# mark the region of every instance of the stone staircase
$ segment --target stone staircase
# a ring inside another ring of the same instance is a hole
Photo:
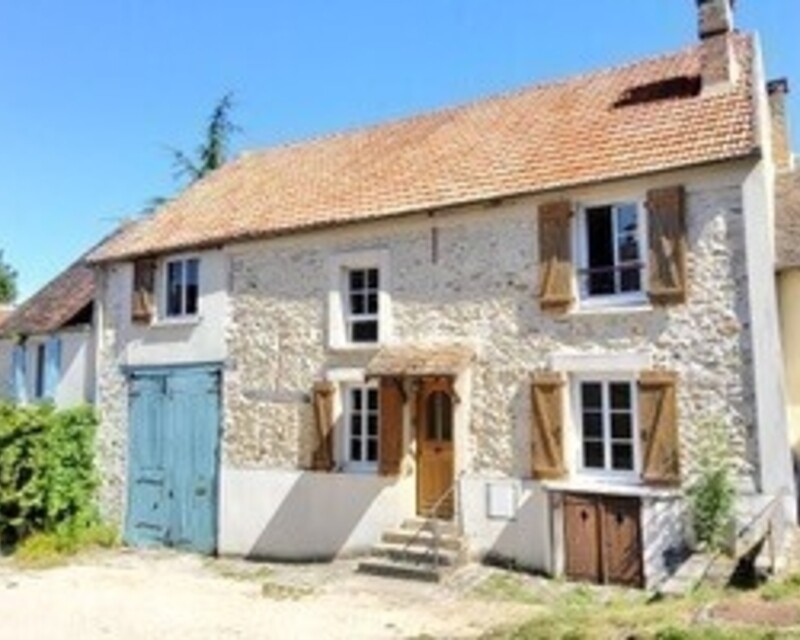
[[[455,523],[450,521],[419,518],[405,520],[398,528],[384,532],[380,542],[373,547],[370,555],[358,564],[358,572],[374,575],[431,582],[438,582],[449,572],[466,562],[466,544]]]

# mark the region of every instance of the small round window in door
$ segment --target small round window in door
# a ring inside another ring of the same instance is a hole
[[[441,441],[448,442],[452,441],[452,432],[453,414],[452,399],[450,395],[443,391],[434,391],[428,396],[426,409],[427,415],[426,423],[427,429],[426,438],[430,441]]]

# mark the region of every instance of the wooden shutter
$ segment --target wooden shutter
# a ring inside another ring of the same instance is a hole
[[[318,471],[331,471],[334,465],[333,454],[333,403],[334,385],[329,382],[319,382],[314,385],[313,394],[314,411],[317,434],[317,444],[312,456],[312,469]]]
[[[540,305],[542,310],[554,313],[566,313],[573,301],[573,274],[571,224],[572,211],[571,204],[567,201],[558,201],[539,205],[538,232],[540,271]]]
[[[661,485],[674,485],[680,483],[680,464],[679,433],[677,421],[676,376],[668,371],[641,372],[639,383],[639,411],[643,458],[642,474],[644,482]]]
[[[565,473],[563,457],[563,395],[564,381],[562,375],[551,373],[541,373],[533,375],[531,391],[532,405],[532,435],[531,439],[532,455],[532,476],[536,479],[551,479],[563,477]]]
[[[664,305],[685,303],[687,295],[687,246],[685,210],[685,190],[682,185],[648,191],[647,199],[649,247],[649,295],[652,303]]]
[[[392,378],[381,378],[380,383],[379,401],[380,407],[379,465],[379,474],[386,476],[398,475],[401,470],[404,450],[403,445],[403,418],[404,398],[401,380]]]
[[[155,307],[155,285],[157,264],[154,258],[145,258],[134,261],[132,304],[132,321],[136,323],[150,323],[153,318]]]

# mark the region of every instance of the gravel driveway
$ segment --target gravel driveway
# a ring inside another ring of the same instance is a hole
[[[354,638],[475,637],[490,628],[523,620],[533,610],[521,603],[489,601],[473,596],[473,589],[493,570],[474,565],[463,568],[439,586],[357,575],[352,561],[312,565],[277,565],[218,560],[161,552],[120,551],[83,557],[68,565],[47,570],[24,571],[7,562],[0,563],[0,637],[44,640],[116,638],[130,639],[271,638]]]

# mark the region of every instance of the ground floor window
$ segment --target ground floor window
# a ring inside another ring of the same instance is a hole
[[[379,452],[379,388],[374,385],[348,385],[345,389],[345,426],[346,435],[345,442],[347,462],[350,468],[366,470],[373,470],[377,467]]]
[[[613,474],[634,474],[637,469],[637,460],[638,448],[636,435],[637,429],[633,380],[623,379],[579,379],[576,386],[580,428],[580,467],[585,472],[605,472]]]

